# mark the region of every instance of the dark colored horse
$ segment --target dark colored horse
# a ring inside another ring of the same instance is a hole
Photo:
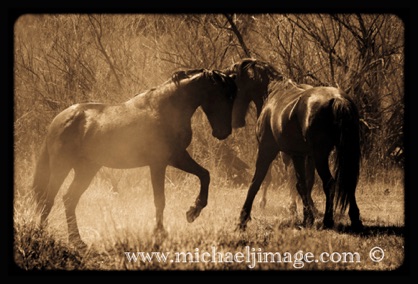
[[[255,172],[240,214],[239,223],[239,229],[245,229],[250,217],[253,201],[269,169],[271,163],[281,151],[291,158],[297,178],[296,188],[303,201],[304,226],[312,226],[314,219],[313,212],[308,196],[308,186],[307,178],[311,173],[306,171],[308,159],[312,159],[314,167],[321,179],[326,198],[326,203],[323,224],[325,228],[331,228],[334,224],[333,215],[338,208],[342,214],[349,206],[349,215],[353,230],[361,230],[363,226],[360,217],[359,209],[356,202],[355,195],[360,167],[359,117],[357,108],[353,101],[339,89],[331,87],[300,87],[289,80],[284,80],[280,74],[274,74],[279,80],[266,91],[266,99],[258,113],[256,132],[258,143],[258,149]],[[245,124],[245,106],[235,105],[233,115],[234,126]],[[238,90],[236,104],[243,103],[239,79],[240,70],[238,70],[236,80]],[[334,148],[336,157],[334,165],[335,172],[332,176],[329,166],[329,157]],[[262,76],[247,64],[247,69],[242,69],[254,79]]]
[[[283,79],[281,73],[268,63],[251,58],[245,58],[226,69],[222,70],[225,74],[234,75],[236,84],[239,91],[234,104],[232,124],[234,128],[240,128],[245,126],[246,122],[245,118],[248,111],[249,105],[252,101],[255,104],[257,113],[257,120],[260,115],[265,101],[268,98],[270,82]],[[312,200],[311,196],[315,175],[315,170],[311,156],[307,156],[306,161],[306,167],[307,197],[313,212],[316,214],[317,210]],[[260,206],[264,208],[267,201],[267,190],[272,181],[271,166],[265,177],[262,189],[262,197],[260,201]],[[290,187],[291,204],[290,209],[293,214],[297,215],[297,198],[298,194],[295,187]],[[286,171],[290,171],[292,167],[291,162],[291,158],[285,153],[281,151],[280,155],[285,166]],[[313,87],[306,84],[299,84],[298,87],[302,89],[307,89]]]
[[[315,206],[311,196],[313,187],[315,180],[315,167],[311,156],[307,156],[305,161],[306,173],[307,199],[308,197],[309,204],[315,216],[319,213]],[[291,185],[296,184],[296,178],[292,162],[291,157],[283,152],[280,152],[279,155],[284,165],[284,170],[289,176],[289,184]],[[274,166],[272,161],[269,171],[267,173],[262,186],[262,195],[259,204],[261,208],[265,208],[267,201],[267,195],[268,189],[272,181],[272,171]],[[291,201],[289,211],[295,216],[297,216],[298,198],[300,199],[296,187],[290,185],[290,193]]]
[[[186,214],[188,222],[193,222],[207,204],[210,177],[209,172],[195,161],[186,150],[192,139],[191,118],[198,107],[202,108],[212,128],[212,135],[220,140],[227,138],[232,133],[231,120],[233,103],[236,93],[236,86],[233,79],[219,71],[201,70],[177,71],[169,80],[157,87],[144,92],[123,103],[115,105],[96,103],[82,103],[71,106],[57,115],[50,125],[36,168],[33,187],[41,214],[41,222],[44,224],[54,203],[54,198],[70,170],[74,168],[74,178],[64,198],[64,202],[70,242],[84,245],[80,237],[75,214],[77,203],[100,168],[105,167],[125,169],[149,165],[156,209],[156,233],[165,232],[163,224],[163,212],[165,205],[164,185],[166,168],[169,165],[195,175],[200,179],[201,187],[195,203]]]

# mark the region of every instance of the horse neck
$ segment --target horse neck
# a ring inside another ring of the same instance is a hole
[[[201,90],[194,90],[193,86],[186,82],[181,82],[177,85],[173,83],[168,83],[156,88],[143,93],[130,100],[135,104],[143,104],[144,101],[153,109],[160,113],[165,115],[170,120],[170,116],[174,118],[179,118],[183,120],[190,120],[196,110],[201,104],[205,95]]]
[[[266,85],[255,85],[257,86],[253,88],[253,96],[249,95],[246,95],[250,97],[250,101],[252,101],[255,105],[257,113],[257,118],[258,118],[260,114],[265,103],[268,99],[269,94],[268,89],[268,84]]]
[[[263,106],[267,98],[263,97],[261,98],[256,99],[258,100],[253,100],[254,103],[256,107],[257,115],[257,119],[261,113]]]
[[[180,112],[181,115],[186,119],[191,119],[191,118],[199,106],[200,107],[203,101],[203,97],[206,96],[203,91],[193,89],[192,86],[186,85],[180,85],[177,89],[173,91],[173,92],[167,101],[169,107],[173,108]]]

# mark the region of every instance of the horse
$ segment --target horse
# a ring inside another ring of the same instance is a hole
[[[200,179],[200,190],[194,205],[190,207],[186,214],[187,221],[191,223],[198,217],[201,211],[207,204],[210,176],[209,171],[201,166],[191,157],[186,149],[192,141],[191,117],[200,106],[207,118],[212,129],[212,135],[219,140],[225,140],[232,132],[232,108],[236,93],[236,86],[233,79],[217,70],[194,69],[175,72],[169,79],[157,87],[141,93],[122,103],[113,105],[102,103],[80,103],[70,106],[55,116],[48,129],[35,170],[32,188],[35,194],[38,208],[41,212],[41,224],[45,224],[54,202],[55,197],[70,170],[74,169],[74,178],[63,198],[68,229],[68,242],[85,247],[78,230],[75,210],[80,197],[87,189],[93,178],[101,167],[125,169],[149,166],[156,214],[155,234],[167,235],[163,222],[163,213],[165,206],[165,198],[164,187],[166,167],[171,166],[196,176]]]
[[[338,209],[342,215],[349,206],[349,214],[352,231],[361,231],[363,227],[355,195],[360,169],[360,160],[359,113],[356,105],[351,97],[338,88],[326,86],[308,87],[300,86],[280,74],[273,74],[278,80],[268,86],[266,99],[258,113],[256,132],[258,147],[255,171],[239,216],[238,229],[245,230],[250,219],[251,211],[254,199],[269,169],[271,163],[281,151],[290,157],[296,174],[296,188],[303,202],[303,226],[308,227],[313,226],[314,216],[308,195],[308,180],[314,168],[321,179],[326,199],[324,216],[322,224],[324,228],[332,228],[334,224],[334,214]],[[245,124],[246,105],[234,105],[233,118],[233,126]],[[247,69],[248,79],[263,81],[265,73],[258,74],[254,69]],[[237,98],[234,104],[242,104],[244,100],[238,80],[242,76],[236,75],[236,83],[238,87]],[[335,151],[334,174],[332,176],[329,164],[331,151]],[[311,158],[314,166],[306,166]]]
[[[234,105],[232,122],[233,128],[240,128],[246,126],[246,116],[250,103],[253,102],[256,108],[256,114],[257,120],[260,115],[265,101],[268,97],[269,92],[268,88],[270,83],[275,80],[282,80],[283,77],[279,71],[269,64],[261,60],[250,58],[245,58],[221,71],[227,74],[235,76],[235,80],[238,90],[239,90]],[[315,173],[312,159],[309,155],[306,159],[307,185],[307,197],[313,212],[316,215],[318,211],[315,206],[311,196],[312,189],[315,181]],[[265,177],[262,189],[262,197],[260,201],[260,207],[265,208],[267,201],[267,191],[272,181],[271,167]],[[290,210],[296,217],[297,211],[297,198],[298,194],[295,187],[290,187],[290,195],[291,199]],[[291,162],[291,158],[285,153],[281,151],[280,155],[286,171],[290,172],[292,167]],[[313,87],[307,84],[298,84],[298,88],[307,89]]]
[[[305,161],[306,173],[307,197],[311,208],[314,214],[314,216],[318,215],[318,210],[315,205],[312,198],[312,194],[313,186],[315,182],[315,170],[312,157],[308,156]],[[272,181],[272,171],[274,166],[273,162],[272,162],[264,180],[261,188],[262,194],[259,204],[260,208],[265,209],[267,202],[267,195],[268,189]],[[289,185],[296,184],[296,180],[294,174],[294,169],[292,163],[291,157],[284,152],[280,152],[278,155],[283,163],[285,173],[289,174],[289,182],[288,180]],[[298,213],[298,199],[299,195],[295,187],[291,186],[289,188],[289,192],[291,200],[290,203],[289,210],[294,217],[296,217]],[[278,167],[276,163],[276,168]]]

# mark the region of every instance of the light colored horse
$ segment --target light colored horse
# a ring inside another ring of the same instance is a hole
[[[100,168],[104,167],[124,169],[149,166],[156,210],[156,233],[166,233],[163,224],[163,213],[165,205],[164,183],[166,169],[169,165],[195,175],[200,179],[201,187],[194,205],[190,207],[186,215],[189,222],[193,222],[207,204],[210,177],[209,172],[195,161],[186,150],[192,139],[191,118],[198,107],[202,108],[208,119],[212,129],[212,135],[221,140],[227,138],[231,133],[231,114],[236,91],[236,86],[232,78],[218,71],[200,69],[176,72],[169,80],[157,87],[144,92],[123,103],[115,105],[96,103],[82,103],[73,105],[64,110],[55,117],[49,127],[36,168],[33,184],[38,206],[41,211],[41,223],[45,224],[54,202],[57,193],[70,170],[74,169],[74,178],[64,197],[64,203],[70,242],[83,246],[76,220],[75,210],[79,200]]]

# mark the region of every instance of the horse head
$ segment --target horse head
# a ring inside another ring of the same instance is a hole
[[[282,74],[269,64],[263,61],[251,58],[245,58],[240,61],[223,70],[224,74],[233,75],[237,86],[237,97],[234,103],[233,110],[232,127],[237,128],[244,127],[246,123],[245,119],[249,105],[252,101],[255,105],[257,110],[257,117],[260,113],[264,102],[268,95],[268,85],[273,80],[282,80],[283,78]]]
[[[227,138],[232,133],[232,114],[233,104],[236,96],[237,88],[233,78],[217,70],[205,70],[203,74],[206,84],[202,85],[206,94],[203,98],[201,106],[208,119],[213,131],[212,132],[213,136],[220,140]]]

